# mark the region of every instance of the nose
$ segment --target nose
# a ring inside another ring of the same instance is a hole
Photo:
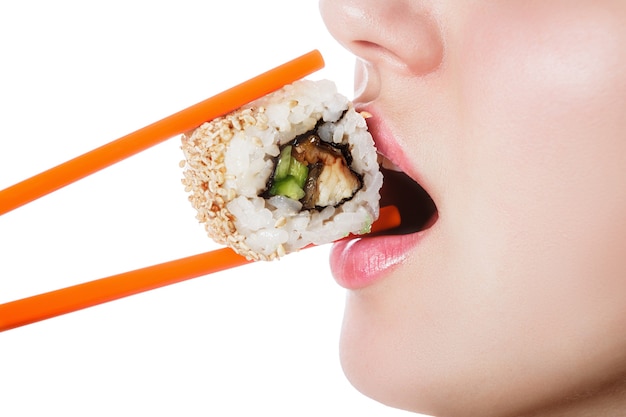
[[[321,0],[319,4],[322,17],[329,31],[342,45],[364,61],[375,66],[389,65],[412,75],[425,75],[436,70],[443,60],[444,50],[440,28],[425,1],[414,0]]]

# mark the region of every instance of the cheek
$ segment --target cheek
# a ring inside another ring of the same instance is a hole
[[[468,288],[471,280],[481,276],[482,285],[495,291],[478,290],[477,298],[485,308],[484,325],[491,327],[501,342],[510,336],[521,349],[535,354],[527,360],[527,373],[549,378],[567,375],[567,368],[589,377],[595,370],[608,374],[612,364],[606,361],[625,349],[624,341],[605,335],[620,334],[626,320],[623,295],[626,290],[626,261],[622,258],[626,242],[626,52],[622,46],[626,32],[610,12],[593,9],[576,16],[573,12],[547,13],[543,10],[516,13],[511,15],[483,13],[472,22],[473,33],[465,39],[458,64],[459,101],[463,110],[456,161],[463,172],[450,195],[457,210],[450,214],[454,238],[455,256],[467,279],[463,281]],[[594,359],[580,353],[593,344],[595,351],[604,353]],[[584,378],[572,376],[567,382],[552,380],[564,387]],[[551,362],[542,369],[532,369],[532,362],[542,364],[542,358]],[[502,315],[491,314],[497,305],[506,307]],[[542,339],[540,348],[531,342]],[[506,345],[497,343],[496,351]]]
[[[483,11],[467,22],[466,34],[456,56],[461,93],[459,98],[473,123],[489,130],[500,129],[506,146],[546,146],[546,138],[558,138],[572,132],[579,132],[580,128],[599,127],[592,124],[603,121],[604,113],[611,112],[623,103],[625,87],[625,60],[623,42],[626,32],[621,26],[621,19],[613,19],[610,10],[552,11],[546,6],[521,11],[499,10]]]
[[[623,40],[626,33],[619,25],[619,19],[611,20],[610,11],[582,12],[571,16],[561,11],[556,14],[543,10],[508,13],[497,10],[484,12],[468,23],[468,35],[458,49],[459,83],[461,87],[460,100],[469,114],[472,124],[488,130],[499,129],[503,142],[490,145],[541,147],[559,145],[558,138],[592,128],[597,128],[606,112],[612,112],[622,104],[625,89]]]
[[[608,362],[625,350],[624,340],[606,335],[622,334],[626,319],[623,295],[626,290],[626,262],[623,257],[626,240],[626,66],[624,15],[616,18],[607,10],[549,13],[545,9],[520,11],[509,15],[500,11],[484,11],[472,21],[457,55],[451,56],[450,67],[460,68],[454,73],[461,118],[458,139],[453,145],[453,178],[440,218],[447,224],[457,286],[456,304],[460,312],[479,319],[483,333],[493,336],[490,360],[507,364],[506,348],[531,380],[533,375],[552,379],[556,386],[567,387],[596,372],[608,374],[615,363]],[[603,354],[589,355],[589,345]],[[480,340],[471,349],[487,348]],[[507,340],[515,340],[515,347],[507,348]],[[541,347],[532,343],[542,339]]]
[[[491,227],[494,236],[507,240],[516,239],[516,244],[536,245],[547,237],[575,239],[600,235],[622,220],[625,197],[623,182],[626,151],[626,56],[621,45],[626,33],[611,17],[610,12],[590,10],[578,16],[571,13],[549,13],[543,10],[518,12],[509,16],[501,11],[482,13],[470,26],[475,29],[465,40],[459,56],[459,100],[463,109],[462,132],[458,145],[457,161],[467,175],[456,183],[460,185],[457,195],[469,209],[464,212],[475,222],[459,217],[459,228],[478,224],[483,229]]]

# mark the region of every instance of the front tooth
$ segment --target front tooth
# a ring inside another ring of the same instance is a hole
[[[398,172],[402,172],[402,170],[390,160],[386,157],[379,155],[379,165],[386,169]]]

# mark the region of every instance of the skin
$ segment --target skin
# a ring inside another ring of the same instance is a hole
[[[355,101],[384,123],[417,177],[437,204],[439,217],[398,262],[384,270],[383,276],[364,288],[348,291],[341,343],[341,359],[346,376],[359,391],[390,406],[435,416],[621,416],[626,408],[626,47],[626,2],[619,0],[385,0],[320,0],[320,11],[331,34],[357,56]]]

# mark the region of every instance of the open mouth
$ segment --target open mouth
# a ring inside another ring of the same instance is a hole
[[[437,205],[426,189],[410,176],[404,172],[403,166],[410,167],[411,165],[401,147],[395,139],[380,113],[374,107],[368,108],[363,107],[361,114],[365,117],[368,128],[373,137],[378,153],[378,159],[380,170],[383,175],[383,183],[380,193],[380,206],[395,206],[399,211],[401,218],[401,225],[394,229],[386,231],[384,235],[405,235],[412,234],[426,230],[435,224],[439,217]]]
[[[415,233],[429,228],[435,223],[438,217],[438,211],[435,203],[426,190],[406,174],[402,172],[389,169],[381,166],[381,171],[384,176],[383,186],[381,190],[381,198],[380,202],[381,206],[385,206],[392,205],[397,207],[400,213],[401,219],[401,225],[393,230],[385,232],[385,234],[398,235]]]

